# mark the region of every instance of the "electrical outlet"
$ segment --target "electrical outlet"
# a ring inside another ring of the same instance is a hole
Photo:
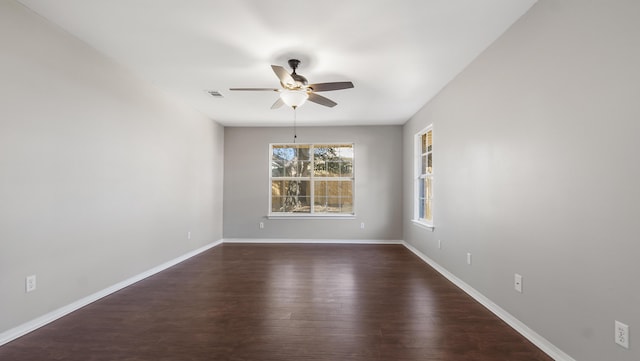
[[[260,222],[259,225],[259,229],[264,229],[264,222]]]
[[[472,255],[471,253],[467,253],[467,264],[470,265],[472,264]]]
[[[514,277],[514,286],[515,290],[521,293],[522,293],[522,277],[521,275],[516,273]]]
[[[438,249],[441,249],[442,248],[442,244],[441,240],[438,240]]]
[[[364,222],[361,222],[360,227],[360,229],[364,229],[365,227],[365,226]]]
[[[615,343],[627,349],[629,348],[629,326],[621,322],[616,320],[615,323]]]
[[[25,282],[25,292],[31,292],[36,290],[36,275],[30,275],[32,276],[27,276]]]

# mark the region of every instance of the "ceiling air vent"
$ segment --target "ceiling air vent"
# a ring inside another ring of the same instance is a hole
[[[224,97],[223,96],[219,91],[209,90],[206,91],[206,92],[213,97],[220,98]]]

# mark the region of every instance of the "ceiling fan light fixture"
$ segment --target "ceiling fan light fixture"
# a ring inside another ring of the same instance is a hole
[[[282,90],[280,93],[280,97],[285,104],[290,107],[296,108],[305,103],[309,96],[305,90]]]
[[[337,103],[316,93],[353,88],[353,83],[349,81],[316,83],[309,85],[307,79],[303,76],[295,72],[300,62],[298,59],[290,59],[289,64],[294,71],[290,74],[282,66],[276,65],[270,65],[273,71],[280,81],[282,89],[266,88],[229,88],[233,91],[275,91],[279,92],[279,97],[275,103],[274,102],[270,109],[277,109],[286,104],[288,106],[295,109],[306,102],[308,100],[314,103],[327,107],[335,107]]]

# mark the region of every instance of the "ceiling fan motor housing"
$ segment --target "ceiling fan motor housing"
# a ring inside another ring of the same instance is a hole
[[[305,77],[295,73],[294,73],[290,75],[292,76],[292,77],[296,82],[299,87],[301,86],[305,86],[308,84],[308,80]]]

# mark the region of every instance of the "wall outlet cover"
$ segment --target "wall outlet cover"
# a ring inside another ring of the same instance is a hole
[[[25,280],[25,292],[31,292],[36,290],[36,275],[30,275],[32,276],[27,276]]]
[[[629,348],[629,326],[621,322],[616,320],[615,323],[614,338],[615,336],[615,343],[627,349]]]

